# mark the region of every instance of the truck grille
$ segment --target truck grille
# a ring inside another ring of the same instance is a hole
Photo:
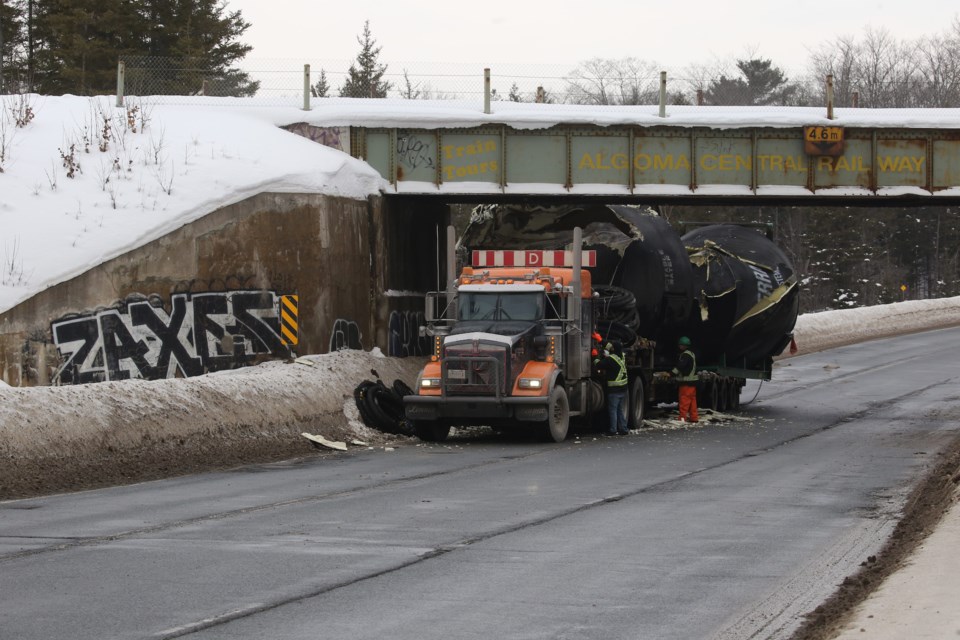
[[[497,396],[506,395],[506,382],[509,378],[507,370],[505,351],[466,355],[459,355],[448,350],[442,369],[443,393],[453,395],[474,395]]]

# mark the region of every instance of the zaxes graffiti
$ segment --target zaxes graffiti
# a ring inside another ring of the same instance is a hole
[[[281,342],[278,311],[279,296],[271,291],[231,291],[172,295],[169,312],[155,301],[131,300],[120,307],[54,321],[51,326],[53,340],[59,352],[62,364],[54,378],[64,385],[136,378],[155,379],[195,375],[245,365],[260,355],[287,356],[288,348]]]

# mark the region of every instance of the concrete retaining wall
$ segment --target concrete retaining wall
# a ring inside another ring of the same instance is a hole
[[[342,348],[367,349],[379,347],[387,354],[418,355],[416,325],[424,291],[434,286],[437,254],[435,231],[446,223],[446,208],[403,202],[387,205],[379,198],[361,201],[310,194],[265,193],[219,210],[158,239],[44,291],[0,315],[0,379],[13,387],[143,378],[150,379],[190,376],[303,353],[318,354]]]

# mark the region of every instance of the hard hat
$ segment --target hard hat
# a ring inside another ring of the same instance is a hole
[[[683,336],[679,338],[678,343],[680,345],[688,347],[691,346],[691,341],[687,336]]]

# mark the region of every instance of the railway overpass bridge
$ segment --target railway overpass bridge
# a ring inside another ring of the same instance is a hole
[[[769,204],[867,206],[943,205],[960,203],[960,109],[838,109],[831,120],[824,109],[783,107],[671,107],[666,117],[657,116],[656,107],[585,107],[499,103],[492,114],[422,107],[414,104],[365,110],[359,115],[340,114],[332,118],[350,126],[350,153],[372,165],[390,184],[385,196],[430,196],[447,201],[508,201],[595,199],[611,202],[695,204]],[[316,112],[322,122],[331,117]]]

